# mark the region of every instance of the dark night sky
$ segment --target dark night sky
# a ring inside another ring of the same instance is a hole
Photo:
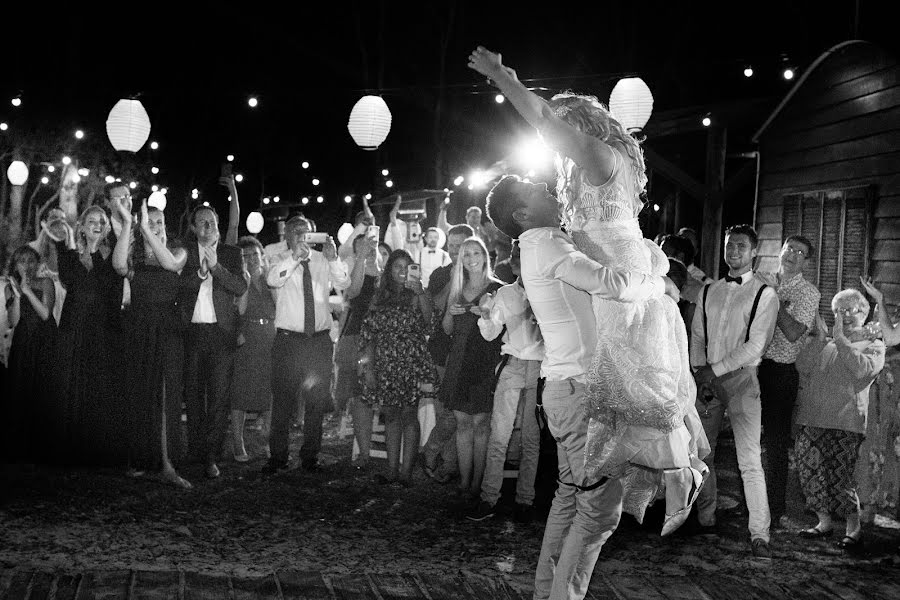
[[[856,1],[806,2],[598,2],[492,3],[481,1],[403,3],[373,0],[369,2],[331,2],[312,10],[307,3],[80,3],[5,9],[1,118],[12,126],[69,132],[82,126],[91,138],[105,140],[105,116],[118,98],[138,94],[149,112],[160,149],[153,157],[146,148],[137,159],[161,167],[157,182],[172,189],[171,203],[195,186],[222,209],[223,191],[215,183],[224,154],[236,154],[236,170],[247,177],[240,190],[245,215],[264,193],[293,201],[316,191],[309,182],[313,175],[322,178],[326,204],[305,211],[325,225],[345,219],[344,194],[385,193],[379,169],[389,167],[399,189],[449,185],[455,175],[488,165],[506,155],[520,137],[529,133],[508,103],[497,106],[488,87],[465,66],[468,53],[478,43],[503,53],[504,61],[536,85],[594,93],[605,101],[619,75],[638,73],[654,91],[656,111],[742,98],[771,97],[773,106],[791,87],[779,77],[783,56],[801,70],[831,45],[852,37]],[[345,128],[351,106],[367,90],[381,90],[393,114],[393,130],[379,152],[358,150]],[[896,50],[896,38],[885,2],[860,1],[859,37]],[[434,108],[443,93],[443,164],[440,180],[435,180]],[[447,38],[446,87],[440,88],[441,39]],[[9,98],[22,91],[24,102],[20,109],[10,107]],[[252,111],[245,102],[250,94],[258,94],[261,105]],[[750,80],[741,75],[746,62],[758,73]],[[299,167],[303,159],[313,163],[309,173]],[[142,190],[153,183],[148,172]]]

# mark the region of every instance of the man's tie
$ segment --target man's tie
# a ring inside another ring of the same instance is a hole
[[[311,271],[309,265],[310,261],[308,258],[300,261],[303,267],[303,277],[302,281],[304,298],[304,333],[311,335],[315,333],[315,307]]]
[[[743,280],[741,276],[735,277],[733,277],[726,275],[725,278],[726,283],[732,282],[737,284],[742,286]]]

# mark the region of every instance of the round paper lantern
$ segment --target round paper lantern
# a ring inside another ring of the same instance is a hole
[[[342,244],[346,243],[354,229],[353,225],[349,223],[345,222],[340,227],[337,233],[337,238],[339,243]]]
[[[382,97],[369,95],[362,98],[353,106],[348,122],[348,130],[357,145],[366,150],[376,150],[386,138],[390,130],[392,119],[391,112]]]
[[[25,163],[17,160],[11,163],[7,171],[8,179],[12,185],[21,186],[27,182],[29,172]]]
[[[154,191],[149,197],[148,202],[148,206],[159,210],[164,211],[167,205],[167,198],[165,194],[160,191]]]
[[[106,122],[106,129],[109,140],[114,148],[118,151],[138,152],[148,140],[151,129],[150,118],[140,101],[129,99],[120,99],[110,112]]]
[[[651,116],[653,107],[653,97],[649,88],[643,80],[636,78],[626,78],[619,80],[613,89],[610,97],[609,108],[614,118],[629,132],[641,131]]]
[[[247,230],[252,234],[257,234],[263,229],[264,223],[264,219],[261,213],[254,211],[247,216],[246,223]]]

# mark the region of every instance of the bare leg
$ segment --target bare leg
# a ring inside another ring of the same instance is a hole
[[[403,428],[403,454],[402,469],[400,475],[401,481],[408,482],[411,480],[413,467],[417,454],[420,430],[418,419],[418,408],[415,406],[403,408],[401,414],[401,420]]]
[[[478,413],[472,416],[474,433],[473,440],[473,473],[470,490],[473,495],[479,495],[481,490],[481,484],[485,470],[487,450],[490,434],[490,423],[491,413]]]
[[[399,407],[384,407],[383,412],[385,419],[385,439],[388,469],[388,473],[387,478],[391,481],[395,481],[398,477],[400,455],[401,437],[402,433]]]
[[[353,420],[353,426],[354,434],[359,450],[359,454],[356,460],[356,465],[363,468],[367,466],[370,457],[372,433],[373,415],[373,410],[360,397],[351,398],[351,409]]]
[[[160,475],[163,481],[174,485],[183,489],[192,489],[192,484],[178,475],[168,455],[166,414],[165,401],[162,404],[161,432],[160,440],[161,446],[162,469]]]
[[[235,460],[239,462],[246,462],[250,459],[245,449],[243,433],[246,417],[246,411],[234,409],[231,412],[232,451]]]
[[[266,458],[270,458],[271,452],[270,454],[269,440],[271,428],[271,410],[268,410],[261,413],[259,417],[261,421],[261,437],[265,440],[264,447]]]
[[[859,512],[854,512],[846,516],[846,531],[845,535],[854,539],[859,539],[861,532],[861,525]]]
[[[473,459],[474,429],[473,416],[463,412],[458,411],[454,411],[457,423],[457,445],[458,465],[460,476],[460,480],[458,485],[460,490],[466,493],[470,492],[472,486],[473,470]]]

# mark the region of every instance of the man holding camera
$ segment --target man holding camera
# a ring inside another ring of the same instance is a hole
[[[320,470],[317,458],[321,445],[323,417],[332,404],[330,392],[333,346],[330,334],[332,320],[329,299],[331,287],[341,291],[349,286],[350,279],[346,265],[338,256],[333,239],[325,234],[314,234],[306,217],[292,217],[286,224],[285,237],[289,250],[273,256],[267,276],[267,285],[277,289],[275,326],[278,331],[272,348],[272,376],[273,398],[270,439],[271,457],[263,472],[270,475],[288,467],[290,422],[295,399],[301,393],[305,406],[303,443],[300,452],[301,467],[308,472]],[[323,243],[323,252],[311,249],[311,244]]]

